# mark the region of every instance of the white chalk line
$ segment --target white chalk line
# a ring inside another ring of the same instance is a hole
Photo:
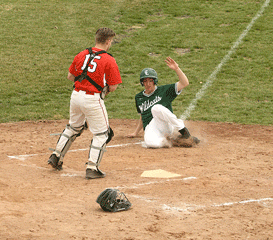
[[[40,153],[38,154],[30,154],[18,155],[14,155],[8,156],[10,155],[6,156],[11,159],[15,159],[23,161],[25,161],[27,158],[36,156],[48,154],[49,153]],[[142,142],[136,142],[134,143],[120,144],[107,146],[106,148],[125,147],[126,146],[133,145],[142,144]],[[87,149],[80,149],[70,150],[67,152],[72,152],[85,151],[89,151],[89,148],[85,148]]]
[[[202,209],[211,208],[223,207],[236,205],[240,204],[245,205],[243,204],[258,203],[262,203],[265,205],[266,202],[272,202],[273,200],[273,198],[262,198],[260,199],[254,199],[244,200],[236,202],[229,202],[217,204],[207,205],[196,205],[183,203],[184,207],[180,207],[168,206],[167,204],[163,204],[162,207],[163,210],[166,210],[174,212],[190,212]]]
[[[245,204],[256,203],[262,204],[266,207],[271,207],[265,203],[268,202],[272,202],[273,198],[262,198],[260,199],[254,199],[244,200],[236,202],[229,202],[207,205],[199,205],[184,203],[179,203],[179,205],[183,205],[183,207],[171,206],[170,206],[166,204],[159,204],[162,210],[177,213],[181,212],[183,213],[187,213],[196,212],[194,211],[210,208],[216,208],[232,206],[240,204],[245,205]],[[149,203],[153,203],[157,206],[158,206],[157,202],[161,200],[160,198],[150,197],[145,197],[137,195],[128,194],[128,197],[132,197]]]
[[[32,157],[43,155],[47,155],[49,153],[40,153],[38,154],[30,154],[18,155],[8,156],[8,158],[12,159],[16,159],[24,162],[27,158]],[[64,177],[81,177],[84,175],[80,172],[74,171],[75,170],[70,170],[67,169],[65,170],[70,172],[66,173],[62,173],[61,176]],[[105,148],[127,147],[125,146],[133,145],[142,144],[142,142],[137,142],[133,143],[119,144],[107,146],[107,147]],[[27,167],[35,168],[45,170],[53,170],[42,167],[38,166],[35,164],[20,164],[20,166]],[[81,149],[69,150],[68,152],[88,151],[89,151],[89,148],[85,148],[87,149]]]
[[[19,164],[20,166],[33,168],[37,169],[48,170],[46,171],[52,170],[44,167],[37,166],[36,164]]]
[[[180,119],[185,120],[190,117],[191,112],[195,109],[198,100],[200,100],[204,95],[207,89],[213,82],[216,78],[216,76],[221,69],[223,65],[225,65],[230,59],[231,55],[235,52],[237,48],[241,43],[244,38],[252,27],[256,21],[263,13],[266,7],[268,7],[270,0],[266,0],[265,2],[254,18],[253,18],[249,24],[233,45],[229,51],[225,56],[220,63],[206,81],[206,82],[198,92],[196,95],[195,99],[193,99],[189,106],[185,111],[180,117]]]

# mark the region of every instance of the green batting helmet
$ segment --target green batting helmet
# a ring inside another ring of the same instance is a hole
[[[154,69],[150,68],[146,68],[142,70],[140,76],[140,82],[143,87],[143,80],[146,78],[150,78],[154,79],[154,83],[157,84],[158,82],[157,72]]]

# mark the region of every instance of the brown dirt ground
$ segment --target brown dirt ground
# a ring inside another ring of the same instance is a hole
[[[139,144],[144,138],[126,139],[126,134],[131,133],[136,125],[136,120],[109,120],[115,132],[115,138],[109,143],[101,164],[101,170],[107,173],[105,179],[85,180],[85,164],[92,135],[86,130],[73,144],[65,158],[63,171],[56,171],[46,164],[51,153],[48,148],[54,148],[58,137],[49,134],[61,132],[68,120],[55,121],[24,122],[0,124],[1,137],[0,142],[0,239],[79,239],[83,240],[98,239],[140,240],[147,239],[159,240],[172,239],[264,239],[273,239],[273,126],[244,125],[224,123],[198,122],[187,121],[186,125],[192,133],[203,141],[199,146],[192,148],[145,149]],[[104,189],[109,187],[116,188],[125,193],[133,206],[130,210],[116,213],[104,212],[96,202],[96,198]],[[140,176],[144,171],[162,169],[182,176],[173,178],[145,178]]]

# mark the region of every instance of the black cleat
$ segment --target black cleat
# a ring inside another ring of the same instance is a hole
[[[106,174],[102,172],[99,170],[98,170],[87,168],[86,171],[86,178],[88,179],[103,178],[107,175]]]
[[[48,165],[49,164],[54,168],[58,170],[62,170],[62,168],[63,162],[58,160],[61,159],[55,155],[57,154],[52,154],[49,159],[48,161]]]

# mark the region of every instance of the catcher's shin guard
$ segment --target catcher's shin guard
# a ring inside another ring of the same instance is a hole
[[[114,134],[113,135],[113,131],[107,130],[108,131],[99,134],[95,134],[91,142],[89,153],[89,156],[87,164],[88,165],[87,168],[91,168],[99,170],[99,166],[103,155],[106,150],[106,144],[110,141]]]
[[[85,128],[84,127],[86,126],[76,127],[72,127],[69,123],[61,134],[58,140],[56,148],[53,153],[57,155],[60,158],[59,161],[62,162],[62,160],[69,149],[71,145],[75,140],[78,136],[80,136]]]

